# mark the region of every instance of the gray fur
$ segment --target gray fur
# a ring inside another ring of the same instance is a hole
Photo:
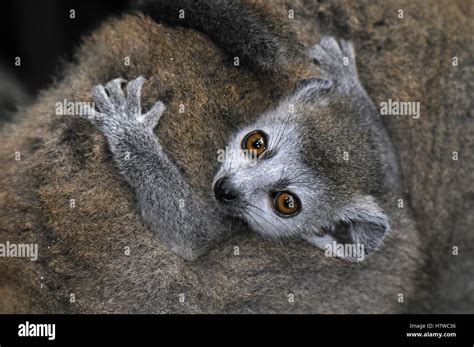
[[[253,123],[238,131],[228,143],[229,153],[214,181],[226,177],[236,189],[241,198],[231,204],[224,204],[225,211],[243,218],[254,230],[265,236],[276,238],[295,236],[302,238],[323,250],[332,241],[365,245],[365,250],[368,255],[377,249],[389,228],[388,219],[369,190],[350,191],[344,187],[345,182],[334,182],[315,164],[320,160],[313,149],[318,148],[325,152],[324,146],[318,133],[321,117],[343,117],[357,129],[357,124],[366,124],[370,131],[365,139],[360,132],[354,131],[348,140],[354,143],[368,142],[366,148],[375,148],[371,154],[379,165],[378,172],[367,166],[356,167],[341,160],[334,169],[338,175],[339,167],[348,166],[366,180],[365,185],[369,187],[379,186],[385,197],[400,193],[398,169],[395,152],[379,122],[377,111],[358,80],[353,45],[343,39],[339,44],[334,38],[325,37],[310,52],[310,57],[317,60],[326,79],[313,79],[302,82],[295,92],[273,109],[266,112]],[[289,218],[280,217],[271,207],[272,191],[289,191],[298,196],[302,203],[301,213]],[[239,155],[241,142],[245,135],[255,130],[261,130],[269,136],[266,152],[255,162],[246,157]],[[331,105],[338,103],[347,103],[349,112],[340,115]],[[343,230],[345,235],[335,235],[336,231]],[[324,156],[333,156],[327,151]]]
[[[193,28],[206,34],[222,49],[227,52],[232,63],[236,57],[249,68],[267,72],[272,72],[280,69],[291,62],[300,58],[298,52],[303,48],[291,32],[286,31],[284,21],[277,17],[273,17],[264,12],[257,6],[248,2],[240,2],[233,0],[221,0],[217,1],[209,0],[138,0],[135,5],[139,9],[156,20],[170,24]]]
[[[141,89],[146,80],[142,77],[138,77],[126,85],[126,97],[121,86],[125,81],[119,77],[107,83],[105,87],[98,85],[92,90],[92,96],[100,112],[90,109],[87,117],[105,136],[113,154],[113,158],[122,175],[134,191],[137,199],[138,207],[144,220],[158,237],[164,241],[171,249],[186,260],[194,260],[208,249],[222,233],[218,229],[221,223],[210,214],[211,209],[195,194],[174,163],[167,157],[153,131],[165,110],[165,105],[158,100],[147,113],[141,113]]]
[[[103,136],[85,121],[54,115],[54,103],[65,99],[88,101],[93,86],[118,76],[131,80],[141,74],[150,79],[143,89],[143,104],[149,108],[158,98],[168,106],[156,132],[165,152],[179,167],[196,193],[205,199],[216,170],[215,151],[225,145],[224,139],[232,127],[251,123],[252,117],[268,108],[298,80],[321,76],[296,68],[287,79],[270,80],[224,64],[219,48],[198,32],[156,24],[149,18],[134,14],[110,21],[83,42],[76,59],[61,78],[10,124],[2,128],[0,235],[5,239],[39,243],[39,262],[0,260],[0,312],[178,313],[208,312],[313,313],[473,312],[472,233],[472,129],[469,125],[473,69],[473,48],[465,44],[472,36],[472,12],[466,2],[387,1],[376,6],[366,0],[355,6],[349,1],[321,3],[296,0],[290,2],[296,18],[287,21],[306,47],[313,47],[322,32],[350,38],[358,48],[360,78],[374,101],[396,98],[421,101],[423,113],[419,121],[397,118],[383,118],[400,157],[405,195],[382,196],[383,168],[366,142],[368,127],[343,117],[322,117],[314,131],[321,139],[313,150],[317,170],[322,172],[335,192],[344,185],[354,191],[369,191],[390,221],[391,231],[385,234],[383,243],[366,262],[354,264],[331,258],[302,241],[278,242],[264,240],[251,232],[235,235],[196,261],[186,262],[175,254],[143,225],[131,195],[113,166]],[[272,16],[288,18],[288,1],[271,1]],[[349,148],[351,166],[337,164],[337,148]],[[337,102],[331,105],[341,116],[350,111],[350,107]],[[226,225],[245,232],[245,226],[235,220]],[[404,8],[405,20],[396,19],[397,8]],[[131,56],[132,66],[123,65],[123,55]],[[461,159],[455,163],[450,156],[457,149]],[[23,159],[19,162],[10,159],[19,150]],[[457,68],[450,63],[455,54],[461,63]],[[186,114],[178,114],[180,103],[186,103]],[[452,256],[452,246],[459,245],[459,256]],[[69,199],[76,198],[77,207],[70,209]],[[397,199],[403,198],[405,208],[397,208]],[[216,209],[214,217],[218,222],[223,215]],[[359,135],[351,146],[352,131]],[[73,304],[69,298],[72,293],[77,298]],[[270,2],[260,1],[262,8]],[[123,254],[128,245],[130,254]],[[294,294],[294,303],[287,299]]]
[[[254,231],[271,238],[297,236],[324,250],[331,241],[364,245],[367,255],[376,250],[389,228],[388,219],[369,192],[363,191],[351,192],[341,187],[331,187],[330,180],[317,170],[312,148],[322,146],[309,125],[318,126],[318,118],[322,116],[335,116],[329,108],[331,103],[342,96],[344,102],[355,106],[353,112],[344,116],[355,120],[359,118],[375,120],[374,106],[358,80],[353,49],[350,43],[342,40],[340,46],[335,39],[326,37],[311,50],[311,57],[318,60],[328,80],[314,79],[299,88],[276,108],[268,111],[259,117],[257,121],[241,130],[230,141],[226,148],[231,151],[214,181],[227,176],[239,193],[240,198],[230,206],[225,206],[224,212],[243,218]],[[165,109],[163,103],[159,101],[144,115],[141,110],[141,89],[146,80],[142,77],[138,77],[127,84],[125,96],[121,86],[125,81],[120,78],[108,82],[105,87],[98,85],[92,90],[92,95],[101,112],[91,111],[88,116],[91,121],[106,137],[116,163],[122,175],[134,190],[143,219],[158,236],[167,243],[172,250],[187,260],[193,260],[219,241],[226,230],[213,217],[212,208],[196,196],[173,162],[166,156],[153,131]],[[245,134],[258,129],[264,131],[270,138],[266,152],[255,162],[241,156],[240,144]],[[284,218],[275,213],[271,206],[271,193],[280,190],[292,191],[302,202],[302,211],[294,217]],[[366,140],[372,141],[380,151],[372,155],[380,157],[394,149],[377,142],[377,136]],[[396,161],[384,162],[384,158],[379,158],[379,163],[397,172]],[[362,171],[361,176],[371,179],[367,186],[384,185],[373,181],[373,173]],[[184,201],[192,213],[183,214]],[[386,195],[398,193],[392,186],[392,191],[385,191]],[[346,68],[343,63],[344,56],[349,57]]]

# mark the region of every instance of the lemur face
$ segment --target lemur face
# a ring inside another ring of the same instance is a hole
[[[288,116],[286,120],[281,122],[261,122],[245,128],[238,132],[227,145],[225,157],[220,170],[216,176],[214,184],[214,191],[216,199],[220,207],[230,214],[244,218],[255,231],[271,237],[280,236],[289,236],[301,233],[308,226],[305,222],[308,214],[314,213],[313,209],[318,202],[324,189],[323,185],[311,169],[301,161],[302,137],[295,126],[292,126],[292,117]]]
[[[231,138],[221,159],[222,165],[214,180],[214,194],[219,207],[229,214],[243,218],[253,230],[267,237],[282,237],[297,236],[322,249],[333,241],[347,243],[363,243],[366,248],[365,252],[370,253],[377,247],[389,226],[388,219],[370,192],[379,185],[375,180],[378,165],[376,152],[369,136],[360,128],[354,129],[356,121],[349,118],[353,116],[351,109],[329,94],[321,95],[313,93],[308,95],[312,85],[307,85],[303,91],[299,91],[283,102],[275,109],[262,115],[256,122],[242,129]],[[352,152],[355,159],[349,164],[339,162],[336,156],[340,146]],[[331,88],[330,84],[318,82],[315,88]]]

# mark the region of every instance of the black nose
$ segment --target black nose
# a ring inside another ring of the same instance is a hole
[[[238,195],[238,194],[236,190],[233,186],[230,181],[227,177],[224,177],[217,180],[214,185],[214,193],[217,200],[226,203],[231,202],[237,199]]]

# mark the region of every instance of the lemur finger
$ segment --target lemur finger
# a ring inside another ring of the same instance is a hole
[[[125,80],[121,78],[117,78],[115,79],[110,81],[106,84],[105,88],[109,95],[109,97],[114,104],[117,105],[121,106],[125,104],[125,96],[122,89],[122,84],[127,82]]]
[[[105,90],[103,86],[102,85],[98,85],[93,88],[92,93],[92,97],[98,108],[102,113],[111,114],[113,114],[115,110],[114,106],[107,95]]]
[[[141,116],[142,120],[142,121],[146,126],[147,128],[154,129],[157,125],[162,115],[166,108],[166,107],[161,101],[157,101],[149,111]]]
[[[334,37],[323,37],[321,40],[320,44],[333,59],[340,59],[342,54],[341,49],[338,43]]]
[[[350,64],[354,65],[353,67],[355,67],[355,56],[354,48],[351,42],[345,40],[341,40],[340,43],[342,52],[344,56],[349,58],[350,62]]]
[[[144,77],[140,76],[127,84],[127,110],[128,114],[132,114],[138,117],[141,113],[141,89],[146,80]]]
[[[333,59],[320,45],[315,45],[317,46],[312,47],[309,53],[310,58],[314,59],[323,68],[329,66]]]
[[[89,108],[86,108],[84,113],[79,116],[87,120],[91,123],[98,128],[99,128],[103,125],[104,119],[108,116],[105,114],[97,111],[93,108],[91,107],[87,107]]]

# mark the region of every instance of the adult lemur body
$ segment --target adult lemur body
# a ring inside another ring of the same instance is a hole
[[[321,44],[314,47],[309,55],[323,67],[327,79],[307,79],[288,97],[275,108],[267,111],[252,124],[238,130],[226,147],[228,152],[212,186],[217,200],[226,213],[242,218],[256,231],[271,238],[298,236],[323,249],[330,247],[333,242],[363,246],[364,253],[370,254],[378,247],[389,227],[389,221],[376,200],[384,198],[386,203],[402,192],[395,152],[379,120],[375,107],[358,80],[352,44],[342,41],[340,45],[332,38],[324,38]],[[155,233],[171,246],[173,250],[186,259],[194,259],[215,244],[219,236],[227,232],[226,227],[215,224],[214,209],[196,195],[176,166],[164,152],[153,131],[166,108],[161,101],[156,102],[149,112],[142,113],[140,95],[145,79],[140,77],[127,84],[126,93],[122,90],[123,79],[119,78],[95,87],[93,97],[101,112],[92,111],[87,115],[106,137],[120,171],[135,192],[142,216]],[[324,118],[334,118],[333,130],[324,129]],[[242,155],[246,149],[255,155],[256,162]]]
[[[223,168],[213,183],[215,195],[225,212],[245,219],[254,229],[267,236],[275,238],[297,235],[322,248],[327,247],[334,241],[364,245],[367,253],[373,252],[389,229],[389,222],[376,201],[382,193],[400,195],[399,177],[394,150],[378,118],[376,109],[358,81],[354,55],[351,46],[346,43],[344,54],[334,40],[327,39],[312,50],[312,58],[323,64],[328,81],[306,80],[303,86],[274,109],[261,116],[257,123],[240,131],[227,148],[229,152],[223,164]],[[136,193],[140,210],[147,224],[180,255],[187,259],[194,259],[229,232],[227,226],[215,222],[213,206],[197,195],[154,138],[152,131],[157,122],[141,117],[140,95],[143,79],[132,81],[126,91],[130,93],[128,102],[120,86],[123,80],[117,79],[95,89],[94,98],[101,107],[102,113],[92,119],[107,138],[119,168]],[[290,32],[282,34],[283,24],[275,27],[258,7],[231,1],[214,2],[185,0],[176,2],[162,1],[142,1],[140,7],[144,12],[169,23],[192,27],[205,32],[225,50],[256,70],[273,72],[299,62],[298,45]],[[261,136],[265,148],[256,165],[240,156],[245,139],[248,135]],[[293,214],[281,212],[278,200],[286,200],[297,205]],[[341,133],[324,128],[324,118],[335,118]],[[147,117],[158,118],[164,110],[163,103],[157,103],[158,111],[151,110]],[[373,165],[366,165],[368,157]],[[333,80],[338,81],[332,89]]]
[[[278,63],[276,71],[254,61],[250,53],[239,68],[227,63],[242,55],[226,48],[227,56],[203,35],[191,30],[161,25],[142,15],[129,15],[108,22],[86,39],[62,78],[11,123],[2,126],[0,236],[4,240],[39,244],[39,262],[0,258],[0,312],[267,312],[365,313],[438,310],[443,311],[468,311],[471,306],[460,270],[467,276],[473,268],[466,265],[461,241],[456,264],[443,255],[453,254],[436,245],[452,248],[452,242],[465,240],[462,231],[469,227],[469,207],[464,197],[471,193],[465,162],[455,167],[451,158],[454,147],[464,154],[470,142],[462,116],[470,109],[464,97],[472,76],[472,49],[465,41],[473,35],[469,7],[453,0],[446,4],[387,1],[378,6],[366,1],[353,8],[352,2],[318,3],[300,0],[290,4],[295,16],[289,21],[286,1],[256,1],[254,5],[265,18],[265,34],[274,33],[275,42],[292,30],[307,49],[314,46],[322,32],[351,39],[358,48],[360,77],[374,101],[395,98],[420,100],[423,112],[419,122],[384,119],[402,160],[403,185],[410,198],[385,199],[383,192],[370,192],[390,221],[391,230],[384,238],[384,245],[363,263],[353,263],[328,257],[305,242],[292,241],[279,244],[250,233],[233,233],[247,230],[246,224],[228,218],[219,210],[213,211],[214,225],[226,224],[231,237],[194,262],[184,261],[142,223],[131,191],[117,173],[103,135],[82,119],[54,115],[55,104],[64,100],[89,101],[92,87],[119,76],[130,81],[141,75],[149,78],[142,90],[143,107],[146,111],[159,99],[167,106],[154,135],[196,194],[213,207],[213,192],[208,192],[219,169],[215,153],[224,147],[235,129],[241,129],[283,100],[296,81],[316,76],[303,48],[297,65]],[[349,152],[349,165],[365,162],[365,166],[346,171],[355,190],[367,192],[356,173],[377,172],[378,164],[356,149]],[[321,117],[319,124],[328,143],[354,134],[337,125],[345,118]],[[441,264],[448,264],[453,278],[436,276]],[[455,69],[449,63],[455,55],[464,64]],[[336,169],[323,173],[339,184]],[[411,210],[415,212],[423,241],[414,226]],[[398,9],[404,9],[404,20],[396,18]],[[446,288],[456,296],[442,298]],[[424,117],[424,106],[429,108],[430,117]],[[19,151],[22,160],[13,160]],[[334,166],[342,170],[344,161]],[[360,155],[364,160],[351,160]]]

